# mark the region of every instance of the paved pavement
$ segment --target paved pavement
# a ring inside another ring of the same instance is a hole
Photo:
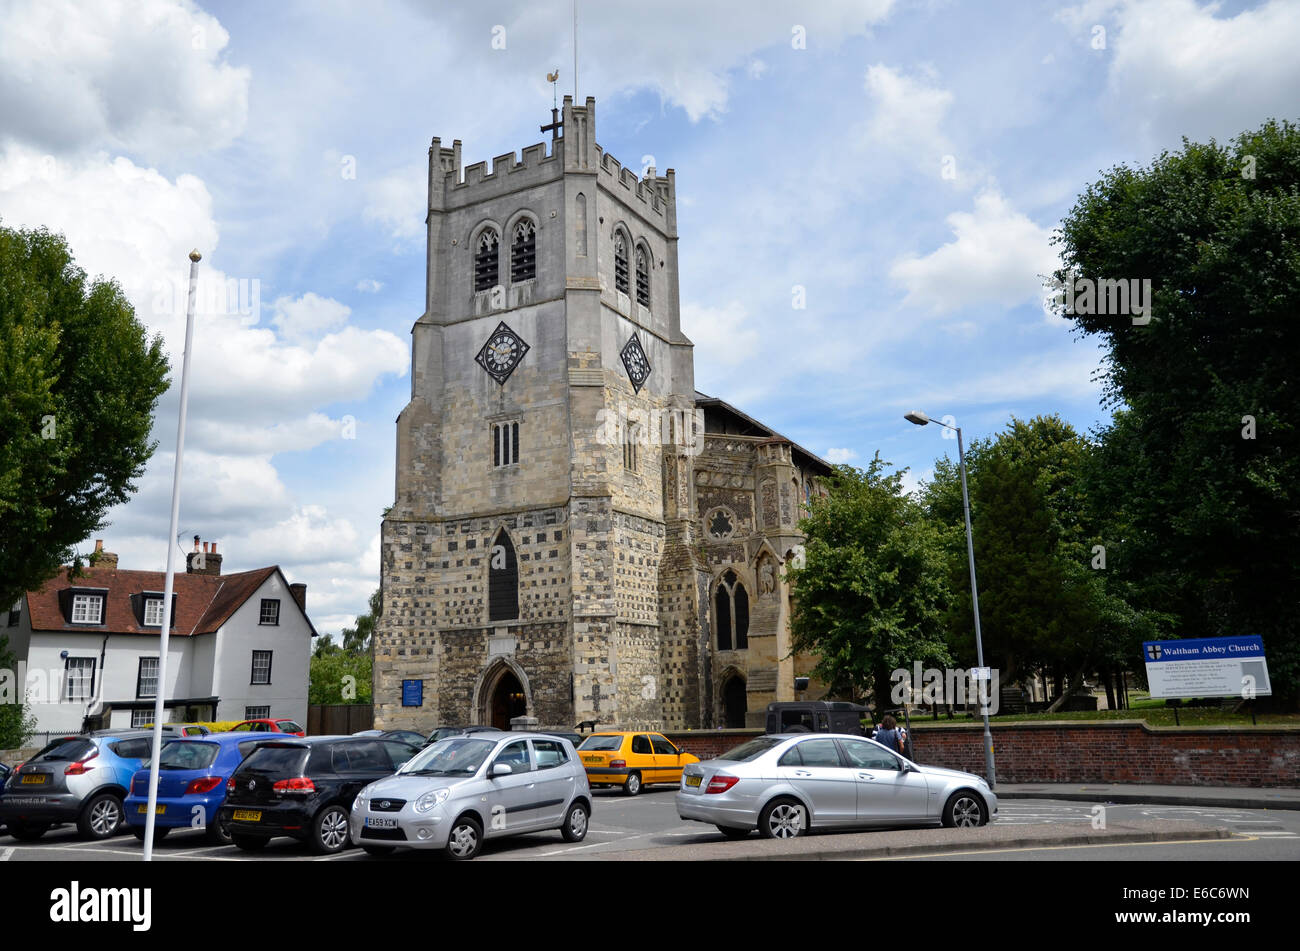
[[[1183,786],[1144,784],[1035,784],[999,784],[996,789],[999,800],[1038,799],[1111,803],[1133,803],[1300,810],[1300,788],[1258,788]]]

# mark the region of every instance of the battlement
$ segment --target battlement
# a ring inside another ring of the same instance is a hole
[[[479,162],[461,167],[461,140],[455,140],[452,149],[443,148],[439,138],[434,137],[430,148],[431,162],[436,155],[444,186],[447,176],[452,176],[451,187],[456,188],[476,185],[502,176],[538,168],[553,163],[562,156],[562,140],[555,143],[557,147],[548,155],[545,141],[527,147],[518,153],[513,151],[492,158],[492,169],[488,171],[487,162]]]
[[[645,206],[645,210],[661,218],[666,217],[667,205],[676,198],[673,193],[675,172],[670,168],[664,176],[657,176],[655,166],[649,166],[644,177],[640,178],[630,169],[623,166],[618,159],[606,152],[597,143],[595,147],[599,156],[599,172],[609,189],[624,192],[628,198],[635,197]]]

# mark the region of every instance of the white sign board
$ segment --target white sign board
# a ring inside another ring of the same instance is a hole
[[[1240,697],[1245,699],[1272,694],[1261,637],[1256,636],[1144,642],[1143,649],[1151,697],[1157,699],[1204,697]]]

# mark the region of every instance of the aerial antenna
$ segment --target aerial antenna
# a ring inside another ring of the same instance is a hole
[[[573,0],[573,45],[574,67],[574,91],[573,95],[575,106],[578,101],[577,89],[578,77],[578,58],[577,35],[577,0]]]

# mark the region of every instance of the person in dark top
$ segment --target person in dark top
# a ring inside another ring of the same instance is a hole
[[[897,722],[893,716],[886,714],[882,719],[880,728],[876,732],[874,739],[892,751],[902,754],[904,753],[902,733],[897,726]]]

